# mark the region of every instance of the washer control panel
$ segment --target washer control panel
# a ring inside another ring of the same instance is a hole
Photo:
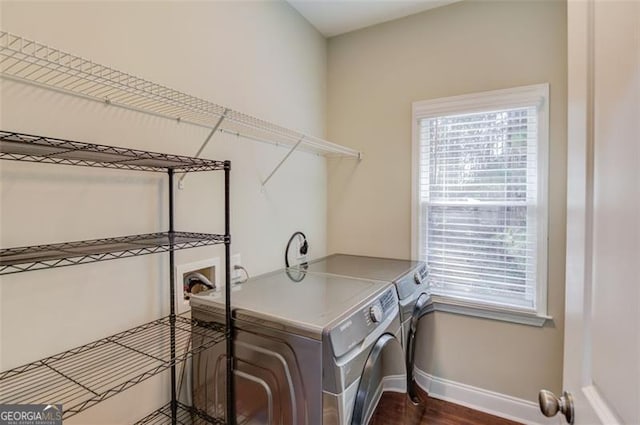
[[[373,304],[369,309],[369,316],[370,320],[374,323],[377,323],[381,321],[383,316],[383,311],[381,306],[377,304]]]
[[[368,303],[347,319],[345,319],[328,331],[330,340],[333,350],[334,356],[339,357],[349,351],[363,340],[391,315],[396,314],[398,302],[396,291],[391,287],[373,301]]]

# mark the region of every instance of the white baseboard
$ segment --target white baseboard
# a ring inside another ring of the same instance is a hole
[[[600,420],[600,423],[611,425],[619,425],[623,423],[609,407],[607,403],[603,398],[597,388],[593,385],[589,385],[582,390],[589,403]]]
[[[506,395],[437,377],[431,375],[416,368],[415,373],[415,379],[418,385],[432,397],[468,407],[473,409],[528,425],[557,425],[562,423],[558,417],[552,418],[547,418],[542,415],[537,404],[533,402]]]

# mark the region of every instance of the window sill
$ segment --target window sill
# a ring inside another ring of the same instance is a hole
[[[547,320],[552,320],[552,316],[540,315],[532,311],[526,311],[499,307],[475,303],[450,297],[436,295],[432,295],[431,306],[428,311],[444,312],[488,319],[508,322],[538,327],[543,327]]]

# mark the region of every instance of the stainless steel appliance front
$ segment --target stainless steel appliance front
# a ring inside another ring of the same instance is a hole
[[[416,388],[413,378],[417,332],[419,319],[433,310],[427,278],[428,272],[426,264],[421,261],[405,260],[365,256],[342,254],[333,254],[326,257],[315,260],[303,266],[297,266],[297,270],[303,270],[309,274],[318,274],[379,281],[390,282],[395,285],[399,301],[400,319],[402,326],[402,345],[405,351],[405,362],[407,370],[409,396],[417,402]]]
[[[239,320],[237,324],[234,341],[236,358],[236,392],[238,423],[249,425],[282,424],[322,424],[322,366],[321,341]],[[224,414],[226,405],[225,392],[226,353],[224,347],[217,345],[195,356],[192,363],[192,394],[194,406],[211,414]],[[195,318],[218,321],[224,317],[208,309],[194,308],[191,312]]]

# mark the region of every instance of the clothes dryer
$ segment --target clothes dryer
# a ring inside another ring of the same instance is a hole
[[[400,341],[401,329],[396,291],[391,283],[318,274],[309,274],[295,270],[283,270],[254,278],[235,287],[232,295],[233,305],[236,391],[238,422],[246,424],[366,425],[372,415],[383,391],[406,392],[406,369]],[[225,349],[217,346],[194,356],[192,371],[192,397],[195,406],[211,414],[222,414],[226,405],[225,378]],[[191,300],[193,318],[206,321],[223,321],[224,292],[211,290],[194,295]]]

